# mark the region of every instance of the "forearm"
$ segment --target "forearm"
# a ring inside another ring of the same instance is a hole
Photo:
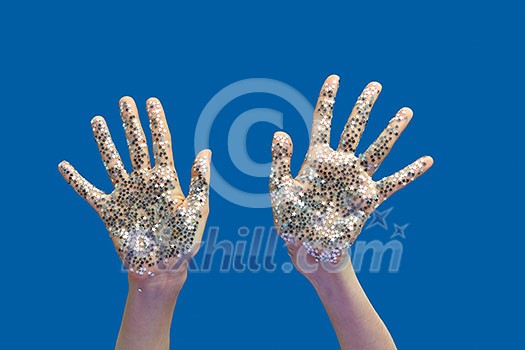
[[[321,270],[307,277],[312,283],[323,303],[335,330],[342,350],[355,349],[377,349],[384,350],[396,348],[391,335],[369,301],[359,282],[351,264],[349,263],[342,271],[331,273]]]
[[[116,346],[116,350],[140,350],[144,349],[155,350],[164,350],[169,349],[170,339],[170,330],[173,313],[182,284],[172,285],[163,282],[154,284],[130,279],[128,295],[122,322]]]

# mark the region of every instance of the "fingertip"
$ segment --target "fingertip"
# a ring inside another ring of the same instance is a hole
[[[105,119],[101,116],[96,116],[91,119],[91,124],[94,125],[98,125],[103,124],[105,123]]]
[[[58,170],[62,173],[64,172],[69,164],[66,160],[61,161],[58,165]]]
[[[153,97],[149,97],[146,101],[146,106],[151,107],[151,106],[160,105],[161,103],[159,99],[155,97],[151,96]]]
[[[210,149],[205,149],[201,151],[200,151],[198,155],[199,158],[207,159],[208,161],[211,160],[212,152]]]
[[[340,77],[336,74],[331,74],[331,75],[327,77],[326,82],[335,82],[339,83],[340,81]]]
[[[434,163],[434,159],[430,156],[427,155],[422,158],[422,161],[424,165],[427,169],[432,167]]]
[[[135,102],[133,98],[129,96],[123,96],[119,101],[119,105],[122,107],[120,108],[127,107],[127,105],[132,105],[130,106],[135,107]]]
[[[289,135],[284,132],[279,131],[274,134],[272,145],[272,157],[276,159],[282,157],[291,157],[293,149],[293,144],[291,139]]]
[[[132,97],[128,96],[123,96],[119,101],[119,106],[122,119],[126,119],[135,112],[136,108],[136,105]]]
[[[273,145],[275,146],[284,147],[292,147],[293,145],[291,138],[286,132],[279,131],[274,133],[273,141]]]
[[[410,122],[413,116],[413,110],[408,107],[404,107],[400,109],[390,121],[391,122],[401,122],[406,121],[406,123]]]
[[[122,97],[121,97],[119,101],[120,103],[129,101],[133,101],[133,98],[131,96],[126,95]]]
[[[64,160],[58,164],[58,169],[63,178],[69,183],[70,183],[70,179],[74,171],[74,169],[70,163]]]
[[[287,143],[291,145],[293,143],[291,138],[290,135],[285,132],[281,131],[279,131],[274,134],[274,140],[283,142]]]
[[[209,166],[211,162],[211,153],[212,153],[210,149],[206,149],[202,150],[196,155],[192,169],[192,175],[203,174],[205,174],[205,176],[209,176]]]
[[[413,117],[413,113],[414,114],[412,109],[408,107],[405,107],[401,108],[400,112],[402,113],[410,119]]]
[[[274,133],[274,140],[285,139],[290,139],[290,137],[286,132],[280,131],[278,131]]]
[[[372,88],[378,91],[379,92],[383,91],[382,90],[382,86],[379,82],[375,81],[370,82],[367,86],[367,87]]]

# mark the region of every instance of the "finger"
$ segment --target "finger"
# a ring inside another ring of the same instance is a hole
[[[196,157],[193,164],[192,169],[189,193],[187,199],[189,206],[207,213],[208,209],[209,186],[210,178],[210,171],[211,151],[207,149],[201,151]]]
[[[276,132],[274,135],[272,145],[272,162],[270,176],[270,190],[272,191],[278,189],[288,181],[292,179],[290,168],[291,157],[293,150],[293,144],[289,135],[283,132]]]
[[[103,117],[98,116],[92,119],[91,123],[95,139],[97,143],[103,163],[114,186],[116,186],[127,178],[127,174],[124,165],[112,139],[106,123]]]
[[[140,121],[136,105],[134,101],[131,97],[125,96],[119,101],[121,115],[126,135],[133,170],[145,169],[149,169],[151,165],[148,150],[147,141],[143,130]]]
[[[74,188],[76,192],[90,204],[94,209],[98,211],[100,209],[103,202],[105,200],[106,194],[104,193],[86,180],[76,171],[72,165],[65,161],[63,161],[59,164],[58,168],[60,172],[66,181]]]
[[[424,156],[394,174],[384,178],[378,181],[379,199],[385,200],[397,191],[416,179],[433,166],[433,159],[429,156]]]
[[[369,175],[373,175],[383,161],[389,153],[393,146],[407,126],[412,118],[413,114],[412,109],[405,107],[398,111],[396,115],[391,119],[388,125],[380,135],[359,158],[361,164],[366,170]]]
[[[370,112],[375,102],[381,91],[382,87],[378,82],[370,82],[365,88],[356,102],[343,131],[338,149],[345,152],[355,152],[360,139],[368,121]]]
[[[187,235],[187,239],[184,243],[183,254],[195,254],[200,246],[205,226],[209,211],[209,192],[210,174],[211,150],[202,150],[196,157],[193,164],[192,169],[190,187],[189,193],[181,210],[186,212],[182,216],[186,217],[186,228],[191,231]]]
[[[156,166],[174,166],[172,149],[171,136],[162,106],[160,102],[157,98],[149,98],[146,104],[152,137],[153,147],[153,153]]]
[[[331,75],[326,79],[320,92],[313,118],[312,128],[310,142],[310,147],[320,144],[329,144],[330,140],[330,133],[332,117],[335,100],[335,98],[339,85],[340,78],[336,75]]]

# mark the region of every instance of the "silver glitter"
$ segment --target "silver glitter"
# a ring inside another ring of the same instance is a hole
[[[423,157],[396,173],[375,182],[371,177],[389,152],[391,148],[412,117],[411,109],[405,108],[399,111],[376,141],[360,157],[354,154],[369,117],[371,109],[381,90],[381,84],[369,83],[357,101],[345,127],[337,150],[333,150],[329,144],[332,115],[335,98],[339,85],[339,77],[330,75],[322,87],[315,111],[309,148],[303,164],[296,178],[291,177],[290,164],[293,146],[291,139],[286,133],[278,132],[274,135],[272,146],[272,165],[270,177],[270,193],[274,217],[274,223],[280,235],[286,242],[294,244],[300,242],[314,258],[320,261],[337,262],[355,240],[370,214],[385,200],[396,191],[415,179],[429,169],[433,162],[431,157]]]
[[[198,154],[192,168],[192,177],[188,197],[183,195],[174,166],[171,148],[171,138],[162,107],[159,101],[154,98],[148,99],[147,106],[154,147],[153,148],[155,165],[152,169],[146,140],[134,101],[129,97],[123,97],[120,102],[120,109],[134,171],[128,174],[112,140],[105,121],[102,117],[95,117],[92,121],[93,132],[105,167],[114,185],[114,191],[107,195],[88,182],[67,162],[60,163],[59,169],[64,177],[74,188],[97,212],[105,224],[120,257],[130,272],[140,275],[154,276],[160,261],[166,266],[172,261],[184,255],[190,254],[192,250],[200,241],[208,213],[209,173],[210,151],[204,150]]]

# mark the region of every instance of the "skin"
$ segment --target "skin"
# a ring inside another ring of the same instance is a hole
[[[135,350],[143,349],[164,350],[170,348],[170,329],[175,306],[181,289],[186,279],[187,271],[183,271],[178,275],[173,276],[167,275],[155,276],[155,278],[145,282],[129,277],[129,289],[124,314],[115,349],[120,350]],[[139,292],[139,288],[143,291]]]
[[[304,246],[297,244],[287,244],[289,256],[297,270],[306,277],[315,289],[330,319],[336,333],[341,350],[357,349],[362,350],[383,350],[396,349],[395,344],[387,328],[373,307],[360,284],[347,254],[336,264],[318,261],[308,253]]]
[[[121,116],[126,133],[133,171],[127,173],[102,117],[94,117],[91,124],[104,165],[114,186],[113,193],[105,194],[87,181],[66,161],[59,163],[59,170],[65,179],[97,212],[105,224],[118,254],[128,269],[129,291],[116,349],[136,350],[143,349],[169,349],[170,327],[173,313],[179,293],[186,280],[188,263],[199,249],[209,210],[208,202],[211,152],[203,149],[196,157],[192,169],[192,176],[188,196],[183,195],[174,166],[170,134],[162,106],[156,98],[149,98],[146,104],[153,142],[154,167],[152,167],[146,140],[135,103],[130,97],[123,97],[120,101]]]
[[[387,329],[370,303],[359,283],[348,257],[348,247],[355,241],[368,217],[387,198],[427,171],[433,164],[433,159],[428,156],[422,157],[398,172],[377,181],[372,180],[372,176],[412,118],[413,114],[409,108],[402,108],[389,123],[387,127],[362,155],[355,155],[356,148],[366,125],[371,109],[381,90],[381,85],[375,82],[368,84],[356,103],[342,134],[338,148],[334,150],[329,145],[332,114],[335,98],[339,85],[339,76],[333,75],[326,79],[317,103],[314,115],[309,149],[297,177],[292,177],[290,167],[293,145],[287,133],[276,132],[272,145],[272,167],[270,177],[270,191],[275,225],[282,238],[286,241],[290,257],[295,266],[312,284],[318,293],[332,322],[342,349],[396,349],[395,345]]]
[[[367,121],[370,110],[381,88],[378,83],[372,83],[358,101],[350,117],[337,151],[329,147],[330,127],[334,99],[339,83],[338,76],[331,76],[326,81],[317,105],[308,154],[297,178],[290,175],[291,139],[284,133],[276,133],[272,147],[273,157],[270,186],[275,225],[287,243],[290,256],[295,266],[312,284],[318,293],[333,324],[342,349],[395,349],[395,345],[387,329],[370,303],[359,283],[346,253],[346,248],[354,242],[368,216],[382,201],[429,169],[433,163],[432,157],[424,157],[396,173],[378,181],[373,181],[371,177],[412,117],[412,112],[406,108],[400,111],[377,140],[360,157],[353,154]],[[99,214],[107,227],[118,254],[129,269],[129,291],[116,349],[168,349],[171,321],[179,293],[187,277],[188,262],[198,251],[208,212],[210,150],[205,150],[197,155],[193,168],[189,195],[185,198],[180,188],[171,153],[171,138],[160,101],[149,98],[147,105],[154,145],[155,167],[151,167],[149,153],[134,101],[127,96],[119,101],[134,171],[126,172],[102,117],[95,117],[91,123],[104,164],[115,187],[111,194],[105,194],[87,181],[67,162],[60,163],[59,169],[66,180]]]

